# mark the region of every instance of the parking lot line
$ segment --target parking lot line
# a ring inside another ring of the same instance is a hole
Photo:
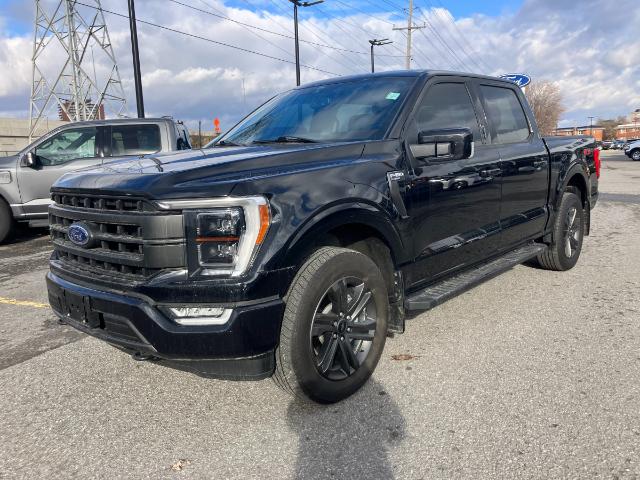
[[[49,304],[30,301],[19,300],[0,297],[0,304],[6,304],[22,306],[26,306],[36,308],[50,308]]]

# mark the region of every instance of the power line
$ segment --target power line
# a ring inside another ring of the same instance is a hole
[[[239,25],[288,39],[294,39],[293,36],[277,32],[239,21],[227,16],[202,9],[182,2],[178,0],[168,0],[168,1],[196,11],[202,13],[235,23]],[[311,45],[334,50],[364,55],[369,55],[369,53],[364,51],[356,51],[351,49],[336,47],[331,45],[300,39],[300,43],[306,43]],[[199,0],[205,5],[216,12],[220,12],[219,11],[203,0]],[[270,43],[266,38],[260,37],[262,39]]]
[[[222,42],[198,35],[169,27],[144,20],[137,19],[137,23],[143,24],[186,36],[229,48],[282,62],[295,65],[294,61],[281,58],[253,50]],[[335,76],[340,76],[340,74],[304,64],[301,64],[302,67]],[[130,18],[127,15],[102,8],[103,12],[126,19]],[[76,4],[91,8],[96,8],[90,5],[80,2],[76,2]]]
[[[352,65],[347,64],[340,58],[329,57],[328,52],[323,52],[323,57],[326,56],[329,58],[345,67],[348,70],[355,71]],[[315,32],[315,28],[312,29],[310,25],[304,23],[299,26],[306,30],[318,39],[322,40],[322,32],[319,34]],[[293,19],[293,15],[288,10],[284,10],[276,1],[272,4],[285,13],[283,14],[289,18]],[[339,43],[333,38],[334,43],[337,43],[343,47],[345,46]],[[317,60],[319,63],[320,59]]]
[[[474,59],[477,58],[487,71],[487,74],[493,70],[475,50],[464,34],[458,26],[451,14],[451,20],[450,22],[454,27],[460,37],[471,51],[474,56]],[[436,0],[439,5],[444,9],[450,12],[442,3],[440,0]]]
[[[203,13],[213,15],[238,24],[248,31],[262,40],[273,46],[287,55],[291,53],[263,36],[251,30],[252,27],[248,25],[241,22],[237,22],[233,19],[212,13],[183,3],[176,0],[168,0],[172,2]],[[208,4],[203,0],[200,0],[201,3],[216,12],[221,13],[212,6]],[[271,33],[276,33],[274,32],[268,32]]]
[[[462,60],[458,56],[454,50],[442,37],[437,30],[430,21],[420,7],[422,17],[425,23],[441,44],[450,52],[452,57],[454,61],[462,71],[471,71]]]
[[[442,34],[444,37],[444,32],[446,31],[450,38],[455,43],[457,47],[457,51],[461,51],[481,72],[484,68],[478,64],[474,57],[470,55],[464,46],[460,44],[455,34],[452,34],[452,30],[448,27],[450,22],[441,15],[441,9],[437,8],[428,0],[426,0],[427,7],[428,11],[433,13],[433,17],[441,23],[442,27]]]
[[[371,17],[375,19],[388,24],[393,25],[393,23],[386,20],[378,17],[359,9],[352,5],[350,5],[340,0],[333,0],[338,3],[354,10],[360,13]]]

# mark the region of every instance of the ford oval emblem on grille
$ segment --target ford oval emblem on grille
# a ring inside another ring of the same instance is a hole
[[[79,246],[85,247],[88,246],[92,239],[91,232],[86,224],[78,223],[74,223],[69,227],[68,232],[68,237],[71,242]]]

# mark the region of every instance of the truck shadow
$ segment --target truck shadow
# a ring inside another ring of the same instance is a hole
[[[405,421],[396,403],[378,382],[371,379],[360,391],[346,400],[334,405],[310,405],[295,399],[288,407],[287,416],[290,429],[298,435],[299,443],[294,479],[331,479],[354,478],[385,479],[394,478],[393,467],[389,459],[390,450],[401,442],[405,434]]]

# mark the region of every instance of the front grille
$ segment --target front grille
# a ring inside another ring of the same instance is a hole
[[[87,209],[92,209],[104,211],[137,212],[154,211],[153,206],[145,200],[125,197],[126,198],[119,198],[91,195],[53,193],[52,200],[57,204],[63,206],[79,207]]]
[[[146,280],[164,269],[184,267],[185,263],[182,216],[178,213],[153,210],[151,203],[140,199],[54,193],[52,197],[55,203],[49,209],[50,232],[55,251],[53,267],[89,278],[94,281],[138,283]],[[69,239],[69,228],[79,221],[91,234],[91,240],[88,245],[82,247]]]

